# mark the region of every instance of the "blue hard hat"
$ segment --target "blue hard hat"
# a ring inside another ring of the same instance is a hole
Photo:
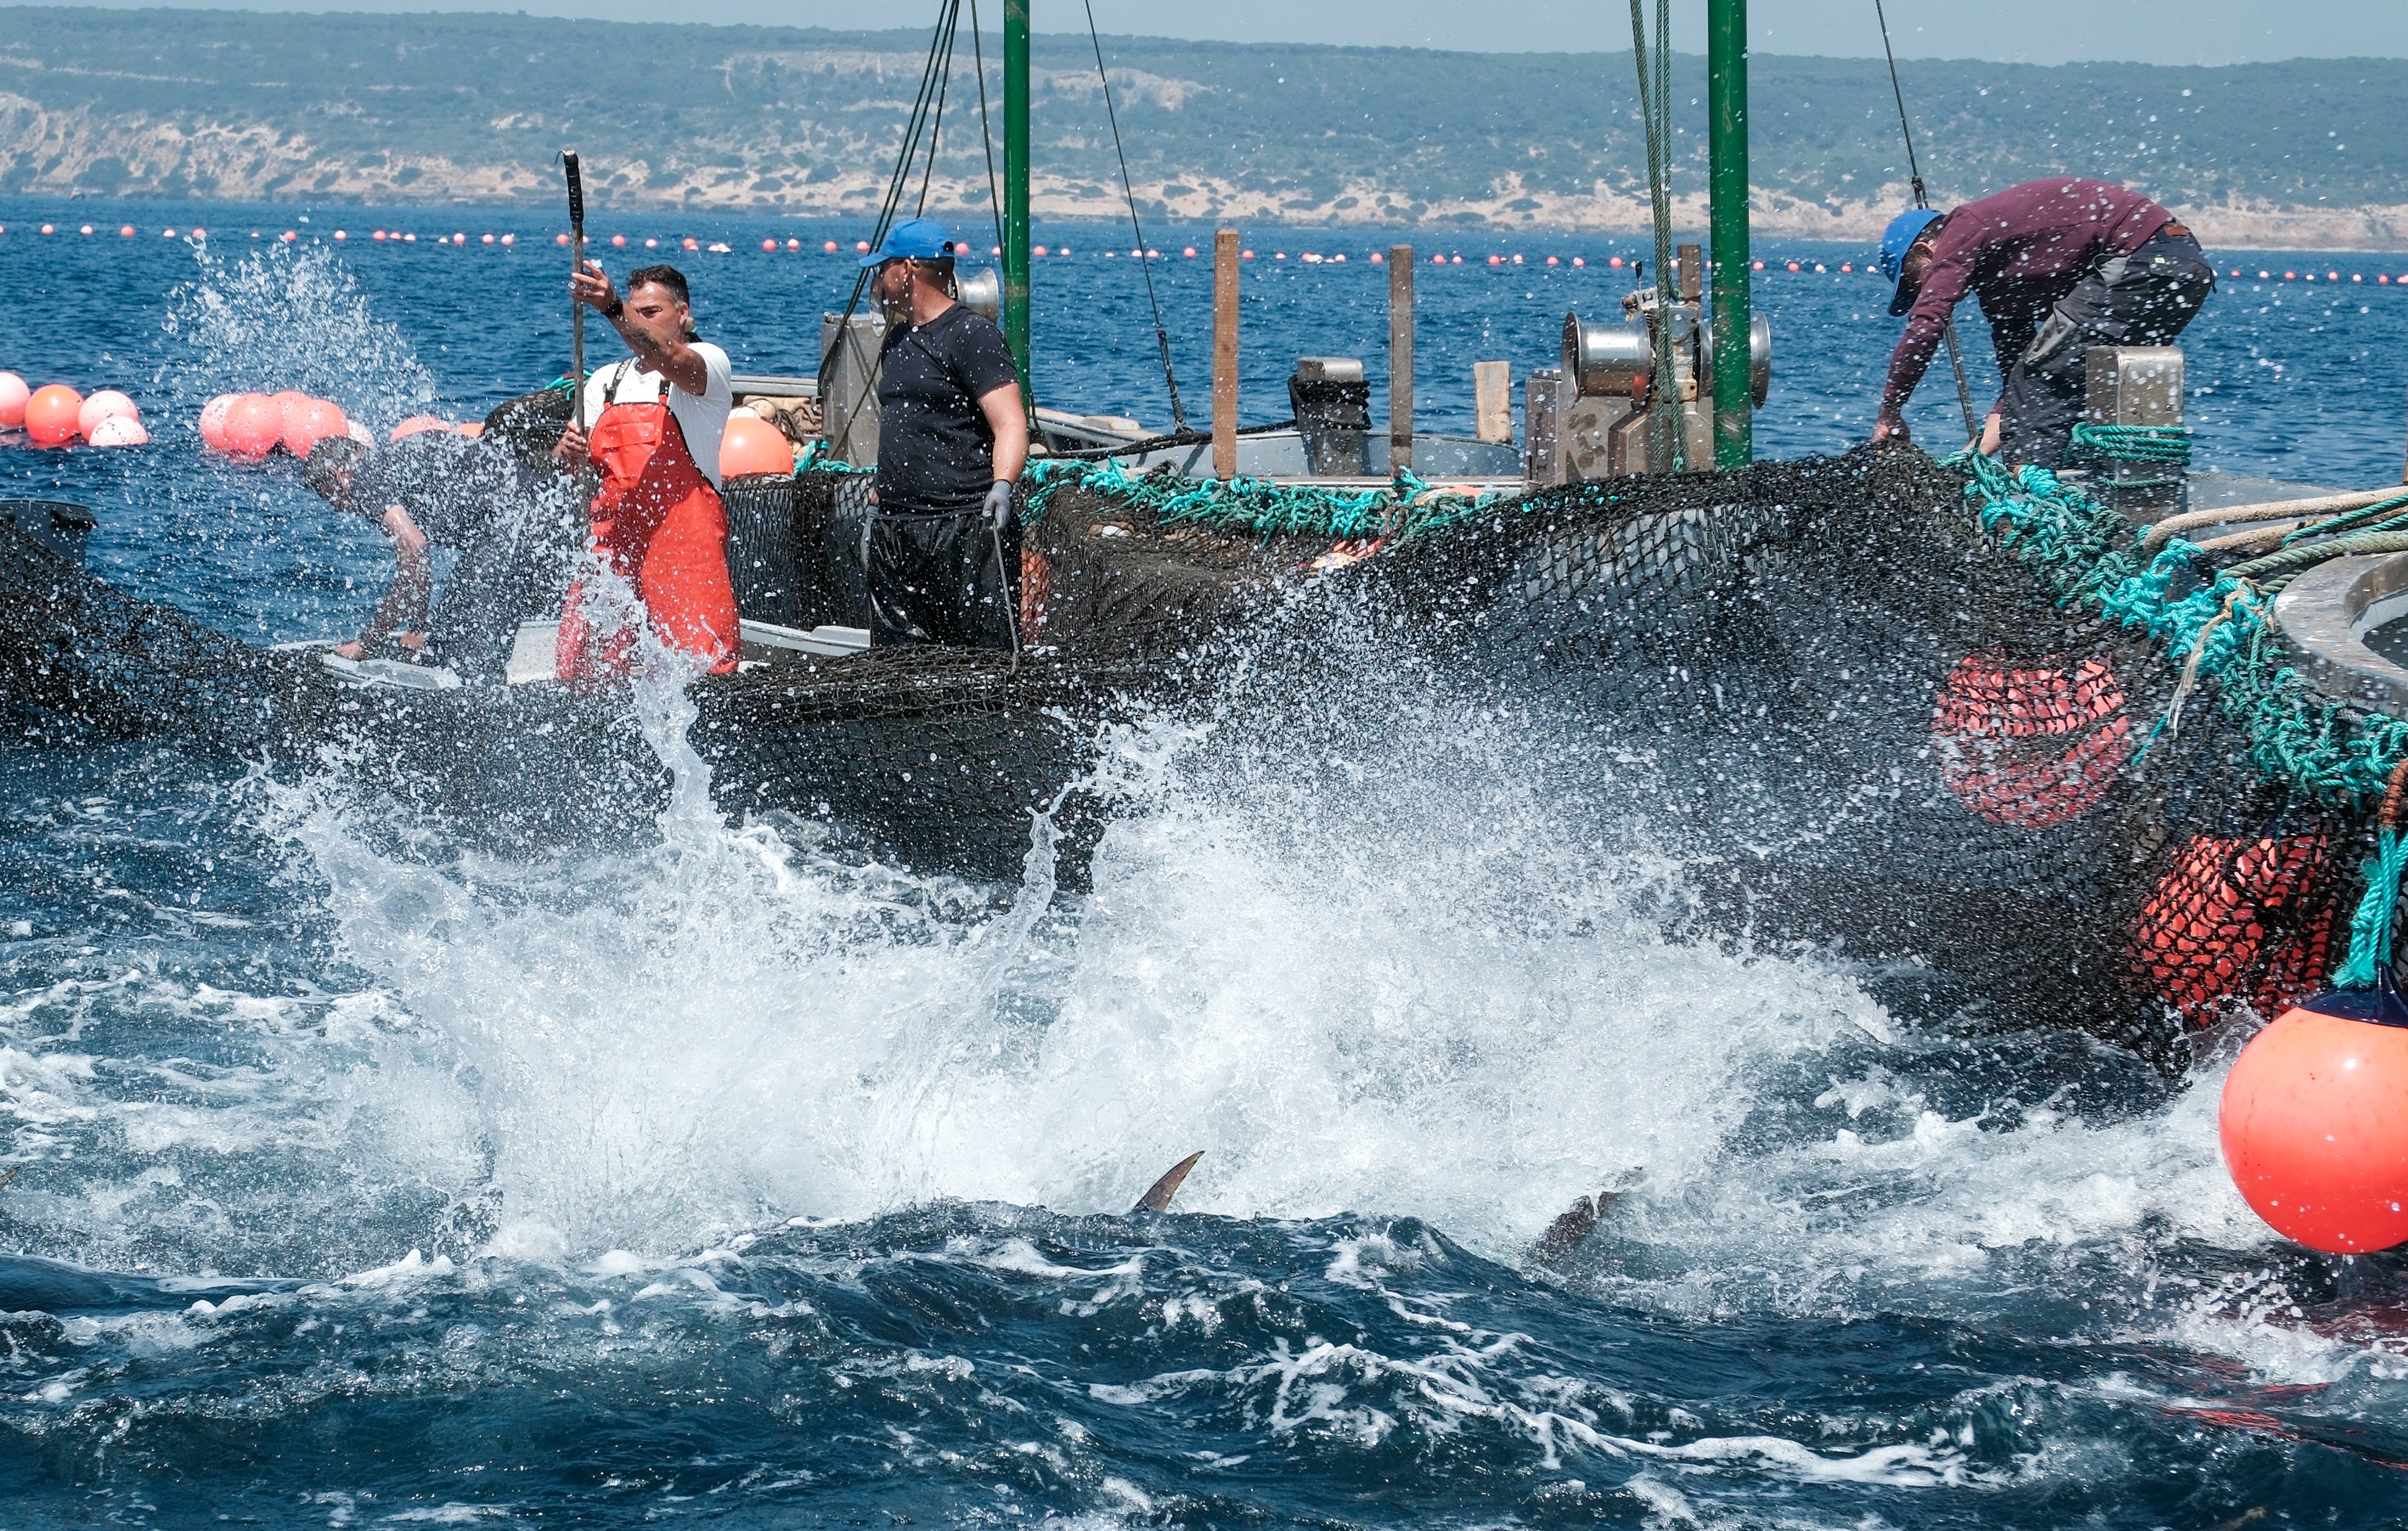
[[[1904,259],[1918,236],[1942,215],[1928,208],[1914,208],[1902,213],[1891,221],[1885,232],[1877,266],[1884,276],[1897,282],[1900,279]],[[1889,311],[1894,316],[1904,313],[1912,307],[1913,295],[1898,290],[1894,293]]]
[[[913,218],[894,224],[878,249],[858,260],[861,267],[872,267],[891,260],[908,258],[929,260],[952,257],[954,252],[944,227],[934,219]]]

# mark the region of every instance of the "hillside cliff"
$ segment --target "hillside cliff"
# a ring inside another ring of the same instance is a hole
[[[0,7],[0,192],[394,203],[550,201],[562,146],[582,150],[602,205],[752,208],[815,215],[874,210],[925,61],[924,34],[556,21],[483,13],[392,16]],[[1647,221],[1643,154],[1628,55],[1443,53],[1425,50],[1212,44],[1117,36],[1104,40],[1133,178],[1149,216],[1314,223],[1638,229]],[[1928,179],[1942,203],[2034,175],[2075,172],[2128,180],[2186,212],[2213,243],[2349,247],[2408,245],[2408,61],[2328,60],[2220,68],[1913,62],[1905,70]],[[1756,226],[1767,235],[1862,238],[1904,200],[1906,174],[1880,61],[1756,56],[1752,66]],[[1086,39],[1039,36],[1033,107],[1040,213],[1117,214],[1118,175]],[[933,200],[951,208],[983,207],[989,194],[970,38],[955,57]],[[1683,57],[1674,67],[1680,116],[1675,190],[1685,224],[1703,222],[1703,61]],[[1000,92],[989,38],[987,94]]]

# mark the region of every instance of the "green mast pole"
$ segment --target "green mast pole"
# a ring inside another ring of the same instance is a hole
[[[1750,379],[1751,264],[1749,235],[1745,0],[1708,0],[1712,278],[1715,467],[1727,470],[1744,466],[1752,461],[1752,404]]]
[[[1030,201],[1030,0],[1006,0],[1004,9],[1003,70],[1005,160],[1004,174],[1004,322],[1006,338],[1018,368],[1023,399],[1031,402],[1029,304],[1031,254]]]

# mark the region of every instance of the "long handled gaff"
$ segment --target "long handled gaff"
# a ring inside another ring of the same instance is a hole
[[[572,277],[582,273],[585,261],[585,238],[583,231],[583,196],[579,156],[575,151],[564,151],[564,164],[571,222]],[[571,379],[576,429],[582,434],[586,423],[583,411],[585,371],[583,364],[584,345],[584,305],[572,297],[572,368]]]
[[[1928,201],[1913,142],[1911,126],[1904,104],[1882,0],[1874,1],[1910,166],[1911,187],[1918,208],[1928,208]],[[1982,430],[1975,413],[1952,314],[1943,324],[1943,337],[1970,441],[1978,439]]]

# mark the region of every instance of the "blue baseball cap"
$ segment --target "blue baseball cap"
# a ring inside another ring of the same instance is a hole
[[[1891,221],[1885,231],[1878,264],[1881,273],[1897,283],[1900,279],[1904,259],[1919,236],[1942,215],[1928,208],[1914,208],[1902,213]],[[1895,291],[1888,311],[1893,316],[1903,315],[1913,305],[1914,295],[1901,290]]]
[[[878,249],[859,259],[858,265],[865,268],[876,266],[891,260],[908,258],[926,260],[950,258],[954,252],[944,227],[934,219],[915,218],[894,224]]]

